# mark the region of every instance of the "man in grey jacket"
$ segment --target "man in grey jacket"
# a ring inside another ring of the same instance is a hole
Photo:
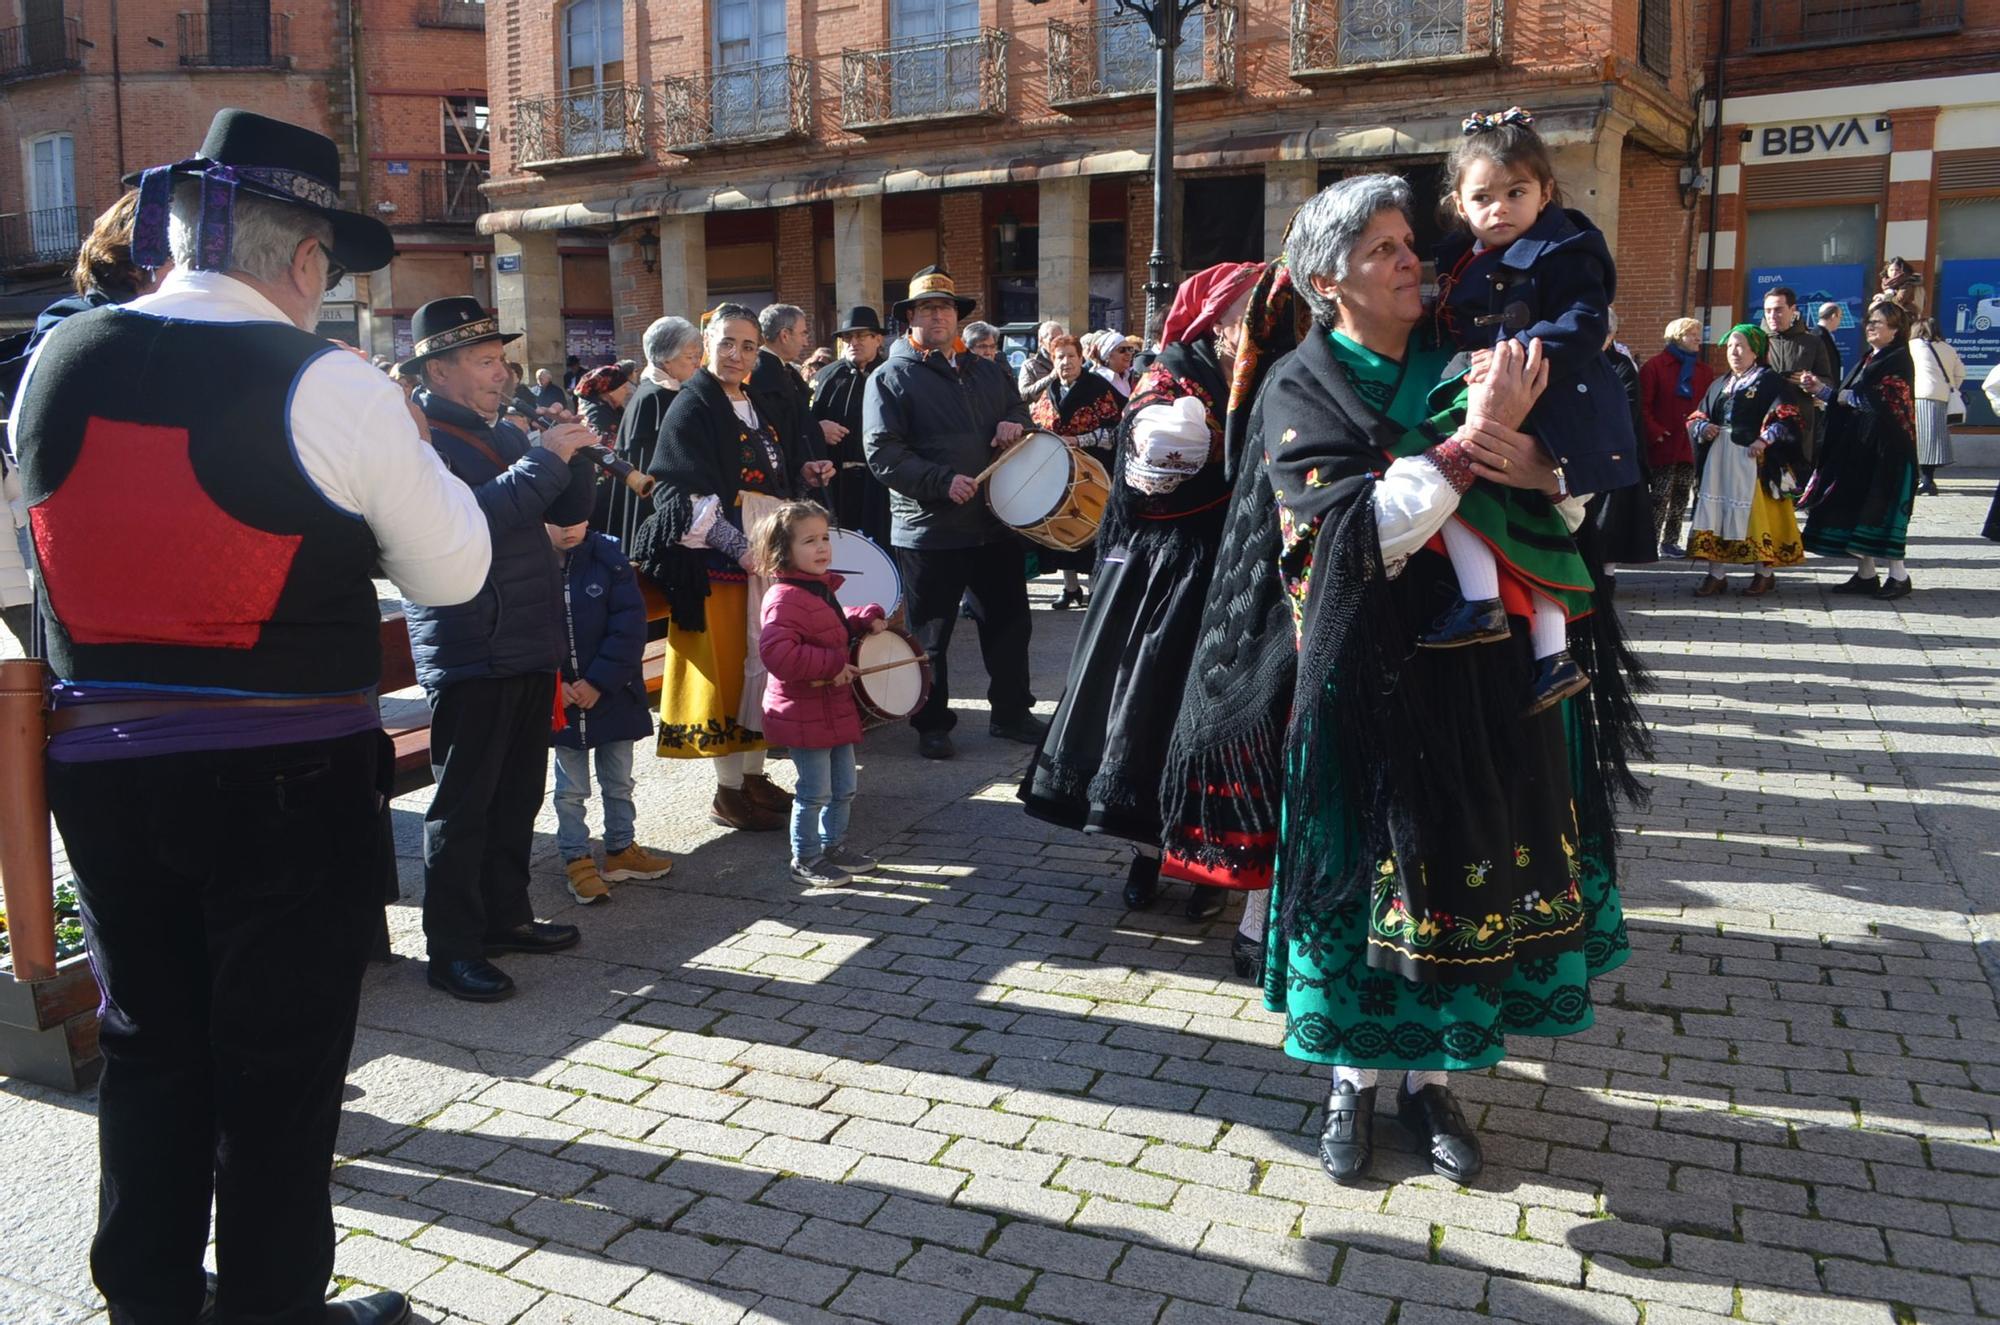
[[[894,306],[893,315],[912,329],[895,343],[867,384],[863,409],[864,449],[870,468],[891,492],[892,542],[905,585],[907,625],[931,659],[933,686],[927,704],[912,717],[923,757],[942,760],[953,755],[947,652],[962,596],[970,593],[989,679],[990,733],[1003,739],[1038,745],[1047,726],[1033,715],[1028,673],[1030,626],[1022,544],[980,501],[976,477],[1002,449],[1019,440],[1030,418],[1005,367],[965,351],[958,341],[959,322],[976,307],[973,299],[957,295],[948,271],[929,266],[911,278],[908,298]]]

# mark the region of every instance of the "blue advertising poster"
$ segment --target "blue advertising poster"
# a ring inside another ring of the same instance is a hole
[[[1830,301],[1843,305],[1843,323],[1834,336],[1845,366],[1857,362],[1862,352],[1861,323],[1865,308],[1864,297],[1869,289],[1868,268],[1862,264],[1753,268],[1749,274],[1748,304],[1749,318],[1762,326],[1762,308],[1766,293],[1775,286],[1788,286],[1797,293],[1801,319],[1813,326],[1820,306]]]
[[[1956,349],[1967,367],[1967,380],[1961,392],[1968,408],[1968,425],[1991,426],[1997,421],[1979,386],[1991,369],[2000,362],[2000,259],[1944,260],[1939,269],[1937,315],[1943,337]]]

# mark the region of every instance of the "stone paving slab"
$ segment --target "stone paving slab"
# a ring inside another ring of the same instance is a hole
[[[1894,605],[1827,597],[1845,569],[1815,562],[1765,599],[1694,600],[1688,567],[1635,569],[1620,582],[1629,629],[1656,679],[1650,806],[1630,816],[1619,847],[1633,959],[1599,986],[1596,1028],[1566,1041],[1516,1040],[1513,1058],[1456,1084],[1486,1143],[1490,1168],[1469,1191],[1431,1175],[1387,1120],[1373,1182],[1336,1189],[1313,1156],[1325,1076],[1277,1053],[1279,1021],[1228,968],[1234,910],[1214,925],[1123,911],[1121,850],[1026,820],[1012,801],[1024,752],[988,739],[977,703],[962,704],[958,761],[924,764],[903,731],[876,732],[865,746],[855,833],[884,866],[848,888],[802,891],[785,879],[778,838],[722,835],[706,824],[706,768],[640,759],[641,825],[678,868],[586,911],[560,889],[549,815],[539,824],[536,905],[587,932],[573,954],[510,962],[522,994],[497,1008],[454,1004],[423,987],[416,851],[424,794],[397,802],[405,900],[391,911],[399,962],[370,971],[335,1174],[338,1289],[402,1288],[433,1325],[631,1325],[635,1322],[1117,1323],[1298,1322],[1941,1322],[2000,1317],[2000,1033],[1994,920],[2000,895],[2000,548],[1976,538],[1993,477],[1952,472],[1944,498],[1920,503],[1910,555],[1919,593]],[[0,1223],[15,1254],[0,1272],[0,1320],[82,1322],[99,1310],[85,1271],[94,1182],[90,1102],[0,1081]],[[1078,616],[1036,612],[1035,681],[1054,696]],[[959,676],[980,674],[966,631]]]

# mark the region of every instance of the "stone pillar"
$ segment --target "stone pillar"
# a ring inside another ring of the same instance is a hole
[[[530,231],[495,233],[494,297],[502,330],[521,333],[524,338],[513,356],[526,365],[526,380],[532,383],[536,369],[549,368],[560,378],[565,360],[565,337],[561,314],[561,275],[555,231]]]
[[[1281,252],[1287,225],[1296,209],[1317,192],[1318,161],[1309,159],[1302,161],[1274,161],[1267,163],[1264,169],[1264,257],[1273,258]]]
[[[706,264],[705,220],[702,214],[662,216],[659,221],[659,275],[662,315],[682,317],[696,324],[707,307],[708,283]]]
[[[1591,142],[1558,147],[1551,154],[1566,205],[1589,215],[1602,232],[1611,251],[1617,253],[1618,239],[1622,147],[1633,121],[1614,113],[1605,113]]]
[[[1060,322],[1078,336],[1091,329],[1089,323],[1089,227],[1090,181],[1087,177],[1044,179],[1039,186],[1039,253],[1037,277],[1039,320]]]
[[[883,289],[881,196],[876,194],[834,201],[834,273],[837,315],[844,318],[848,309],[864,304],[875,308],[886,319],[888,309],[880,307]]]
[[[660,315],[659,292],[655,272],[647,270],[640,239],[651,234],[652,222],[640,222],[626,228],[609,245],[610,280],[616,338],[620,357],[640,359],[643,331]]]

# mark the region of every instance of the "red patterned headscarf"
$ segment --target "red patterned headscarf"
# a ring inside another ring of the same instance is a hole
[[[1233,262],[1211,266],[1187,278],[1178,289],[1163,324],[1160,347],[1194,340],[1209,330],[1230,304],[1255,282],[1263,272],[1265,264],[1256,262]]]

